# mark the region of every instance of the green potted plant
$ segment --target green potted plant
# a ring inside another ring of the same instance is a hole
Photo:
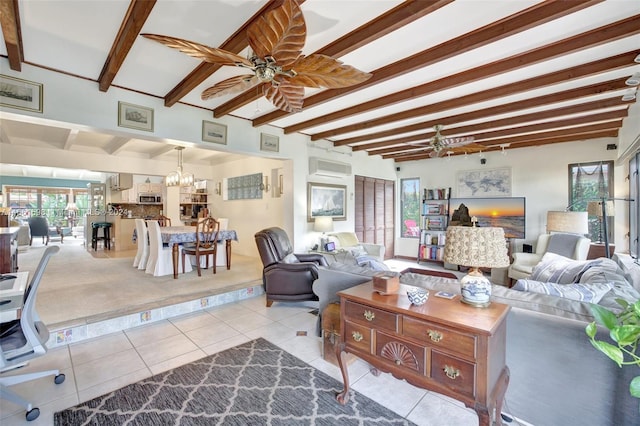
[[[622,299],[615,299],[624,308],[618,314],[598,305],[592,304],[591,308],[595,321],[588,324],[585,330],[593,346],[611,359],[620,367],[624,365],[635,365],[640,367],[639,345],[640,341],[640,300],[630,303]],[[609,331],[610,336],[617,346],[601,340],[596,340],[597,328],[596,322],[606,327]],[[636,398],[640,398],[640,375],[633,378],[629,386],[630,394]]]

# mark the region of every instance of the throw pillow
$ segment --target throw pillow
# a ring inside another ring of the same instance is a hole
[[[356,261],[359,266],[366,267],[376,271],[387,271],[391,269],[384,263],[379,261],[378,260],[367,255],[362,255],[360,256],[356,256]]]
[[[546,252],[540,261],[533,269],[530,279],[535,281],[550,282],[564,284],[576,283],[580,281],[582,274],[592,266],[593,261],[577,261],[554,253]]]
[[[289,253],[291,254],[286,255],[282,260],[283,263],[299,263],[299,259],[293,253]]]
[[[368,254],[365,249],[361,245],[357,245],[357,246],[349,248],[349,250],[354,257],[362,256],[366,256]]]
[[[562,284],[550,282],[543,282],[526,279],[519,279],[512,288],[514,290],[531,292],[566,298],[579,301],[593,303],[597,303],[614,287],[609,283],[583,284],[578,283],[568,284]]]
[[[569,234],[560,233],[556,234],[552,234],[549,239],[549,242],[547,248],[547,252],[555,253],[567,257],[571,257],[574,255],[577,243],[583,237],[573,234]]]

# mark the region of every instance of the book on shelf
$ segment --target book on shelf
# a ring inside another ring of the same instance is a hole
[[[432,203],[424,203],[423,206],[423,215],[445,215],[446,213],[446,207],[444,204]]]
[[[429,189],[425,188],[423,192],[423,198],[426,200],[445,200],[450,198],[450,192],[451,194],[450,188],[439,188]]]

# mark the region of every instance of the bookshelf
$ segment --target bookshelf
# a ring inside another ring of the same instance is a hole
[[[443,262],[444,248],[446,241],[446,231],[449,219],[450,197],[451,188],[436,188],[432,189],[424,189],[421,205],[420,232],[420,236],[418,249],[417,262],[425,261],[434,262]]]

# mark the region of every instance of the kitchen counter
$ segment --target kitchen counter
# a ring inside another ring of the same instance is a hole
[[[137,245],[132,239],[133,231],[135,228],[135,217],[129,218],[125,216],[111,215],[88,215],[86,218],[85,234],[86,242],[86,247],[91,247],[92,230],[91,225],[92,222],[107,222],[112,223],[111,232],[111,250],[121,251],[128,250],[137,250]]]

